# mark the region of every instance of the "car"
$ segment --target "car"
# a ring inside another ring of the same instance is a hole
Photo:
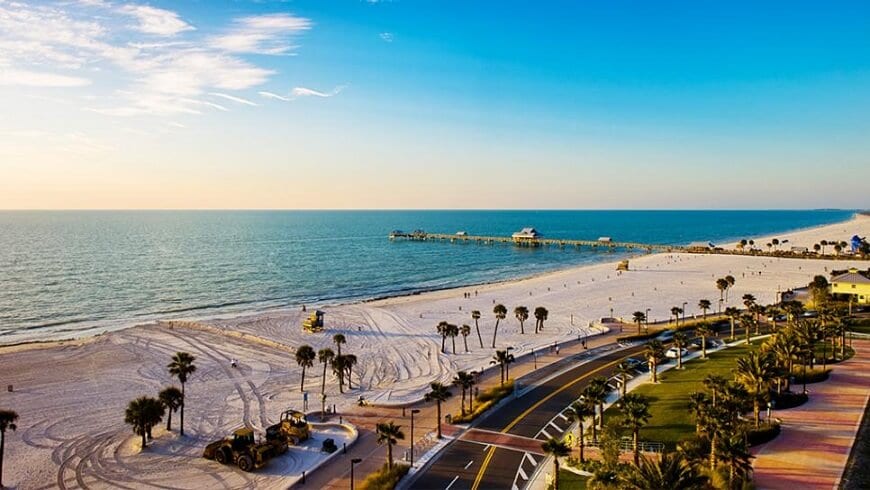
[[[813,310],[809,310],[804,312],[800,315],[803,318],[814,318],[818,317],[818,312]]]
[[[660,333],[660,334],[656,336],[656,339],[664,342],[672,340],[674,335],[674,331],[670,330],[665,330]]]
[[[771,315],[767,317],[767,321],[770,322],[776,321],[779,322],[786,321],[787,319],[786,315],[778,314],[780,315]]]
[[[680,348],[672,347],[666,351],[665,356],[670,359],[675,359],[679,356],[686,356],[688,352],[686,348]]]
[[[721,341],[711,338],[706,338],[706,349],[715,348],[721,346]],[[691,342],[691,345],[693,348],[700,349],[702,348],[702,342],[700,338],[698,338]]]
[[[624,362],[634,369],[638,371],[644,371],[648,370],[648,363],[642,360],[637,358],[629,357],[624,360]]]

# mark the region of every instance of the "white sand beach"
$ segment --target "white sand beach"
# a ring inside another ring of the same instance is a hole
[[[0,406],[16,410],[20,416],[18,431],[7,433],[5,483],[17,489],[159,485],[173,488],[234,487],[285,487],[288,481],[277,469],[248,474],[199,458],[204,444],[243,424],[262,432],[287,407],[301,408],[300,374],[292,353],[297,346],[333,347],[331,336],[341,332],[348,339],[341,351],[357,355],[359,362],[353,373],[353,388],[340,395],[332,373],[327,373],[327,400],[341,410],[352,406],[360,395],[373,403],[400,404],[419,399],[430,381],[449,381],[457,370],[484,369],[492,356],[493,304],[503,303],[509,314],[499,327],[496,345],[500,349],[512,346],[518,355],[588,333],[589,323],[611,315],[630,319],[632,312],[650,310],[650,319],[668,319],[671,307],[686,304],[687,317],[699,313],[698,300],[710,299],[716,310],[719,296],[714,280],[729,274],[737,278],[726,305],[741,305],[741,295],[751,292],[762,303],[773,303],[778,291],[806,285],[815,275],[852,266],[867,268],[867,261],[809,260],[731,255],[649,254],[631,259],[630,272],[617,273],[614,263],[577,267],[521,280],[324,308],[327,329],[315,334],[303,332],[299,325],[307,312],[292,310],[203,322],[204,327],[162,324],[130,328],[81,342],[0,348],[0,371],[4,388],[0,395]],[[196,356],[198,369],[187,385],[186,439],[155,430],[155,441],[147,455],[138,455],[138,440],[122,420],[127,402],[140,395],[155,395],[163,387],[174,383],[165,369],[172,353],[185,350]],[[870,235],[870,217],[858,216],[846,222],[776,236],[794,246],[811,246],[821,240],[848,240],[853,234]],[[441,321],[472,326],[466,353],[462,336],[456,338],[456,355],[448,338],[446,354],[440,352],[441,338],[434,328]],[[542,332],[534,335],[534,316],[526,324],[523,336],[512,308],[545,306],[550,314]],[[319,386],[323,367],[317,362],[306,377],[306,388],[312,391],[309,409],[319,410]],[[481,348],[469,312],[480,309]],[[240,361],[237,369],[229,367],[231,358]],[[755,242],[763,244],[772,237],[760,237]]]

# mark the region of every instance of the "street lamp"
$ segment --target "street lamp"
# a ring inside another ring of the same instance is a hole
[[[645,331],[648,332],[649,318],[649,314],[651,310],[651,308],[646,308],[645,313]]]
[[[510,346],[506,348],[506,350],[507,358],[505,362],[505,374],[506,380],[509,380],[509,365],[511,361],[510,357],[511,357],[510,351],[514,350],[514,347]]]
[[[682,305],[682,315],[683,325],[685,322],[685,318],[686,312],[685,314],[686,307],[688,303],[687,302],[683,302]]]
[[[353,490],[354,488],[354,466],[362,461],[362,459],[360,458],[353,458],[352,460],[351,458],[350,479],[350,489]]]
[[[410,463],[413,468],[414,456],[414,415],[420,412],[420,409],[411,409],[410,436]]]

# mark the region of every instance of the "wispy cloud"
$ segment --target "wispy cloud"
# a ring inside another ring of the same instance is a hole
[[[249,100],[239,97],[227,94],[216,92],[210,92],[209,95],[227,100],[241,104],[252,106],[257,106],[259,105]]]
[[[389,43],[393,42],[394,38],[393,34],[389,32],[383,32],[378,36],[384,41]]]
[[[271,92],[265,91],[259,91],[258,94],[263,97],[266,98],[274,99],[283,101],[288,102],[292,100],[292,98],[279,95]]]
[[[308,19],[287,14],[275,14],[242,17],[231,22],[222,35],[212,36],[201,34],[176,12],[145,5],[87,0],[34,4],[0,0],[0,84],[37,87],[82,88],[80,96],[87,96],[88,110],[113,116],[200,114],[207,110],[227,110],[226,106],[205,100],[210,96],[249,106],[257,104],[234,93],[254,88],[268,81],[276,73],[246,58],[245,54],[292,55],[292,39],[312,26]],[[123,90],[105,89],[107,83],[90,83],[92,81],[123,80]]]
[[[225,34],[211,38],[209,42],[211,47],[231,53],[243,53],[277,55],[286,55],[295,47],[290,42],[290,37],[311,28],[311,23],[308,19],[287,14],[271,14],[258,16],[246,17],[236,20],[233,28]]]
[[[329,92],[323,92],[308,88],[304,87],[297,87],[292,90],[293,96],[298,97],[305,97],[312,96],[316,97],[327,98],[332,97],[338,94],[344,90],[345,86],[339,86]]]

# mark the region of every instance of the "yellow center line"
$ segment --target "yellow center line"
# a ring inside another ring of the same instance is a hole
[[[579,377],[549,394],[534,404],[518,416],[499,432],[506,433],[537,408],[558,394],[585,379],[611,366],[620,363],[623,358],[619,358],[609,363],[603,365]],[[480,483],[494,453],[496,448],[491,447],[478,472],[471,490],[478,490]]]

